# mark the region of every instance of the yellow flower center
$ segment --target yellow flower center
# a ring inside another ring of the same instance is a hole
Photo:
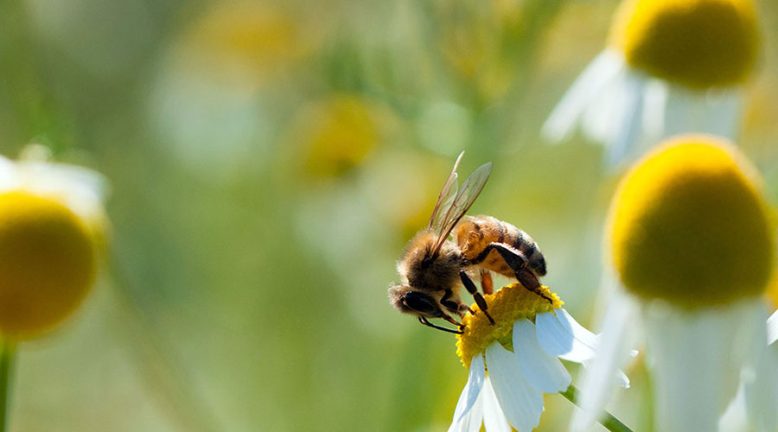
[[[756,296],[764,292],[771,278],[775,245],[772,225],[767,205],[754,181],[755,171],[735,148],[712,137],[689,135],[673,139],[644,158],[623,178],[612,203],[608,227],[613,263],[623,285],[631,292],[645,299],[661,298],[682,307],[691,308],[725,304],[742,297]]]
[[[464,333],[456,336],[457,354],[464,366],[468,367],[473,356],[483,353],[489,345],[495,341],[499,341],[508,348],[512,348],[511,336],[514,323],[518,320],[525,318],[533,320],[537,313],[548,312],[561,307],[563,303],[555,293],[545,286],[539,287],[544,295],[552,299],[552,303],[545,298],[525,288],[517,282],[505,287],[493,294],[484,295],[488,308],[489,313],[496,322],[491,324],[485,314],[475,305],[471,306],[475,313],[466,315],[461,322],[465,325]]]
[[[732,86],[744,82],[752,71],[758,55],[760,38],[755,8],[752,0],[626,0],[617,12],[611,32],[611,43],[623,53],[628,64],[651,75],[682,85],[697,89]]]
[[[82,301],[92,285],[96,275],[96,254],[92,236],[89,230],[71,210],[57,200],[22,191],[0,193],[0,335],[12,339],[23,339],[36,336],[54,327],[73,312]]]

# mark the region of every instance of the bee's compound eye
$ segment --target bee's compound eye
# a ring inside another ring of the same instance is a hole
[[[404,296],[403,301],[407,307],[419,313],[429,316],[437,316],[439,313],[439,308],[432,298],[424,294],[414,291],[410,291]]]

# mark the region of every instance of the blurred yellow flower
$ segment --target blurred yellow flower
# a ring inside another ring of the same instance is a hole
[[[487,102],[502,97],[515,82],[520,53],[516,46],[520,44],[521,31],[526,25],[522,2],[509,0],[493,0],[470,5],[460,4],[454,6],[447,2],[437,2],[435,10],[436,27],[440,30],[438,42],[443,58],[458,78],[474,89],[478,95]]]
[[[292,130],[299,149],[296,154],[302,158],[302,168],[305,176],[317,179],[339,177],[360,166],[382,141],[386,117],[386,113],[377,106],[357,96],[351,95],[337,95],[327,100],[313,104],[302,110],[293,125]]]
[[[0,157],[0,334],[3,338],[16,341],[36,337],[54,328],[75,311],[94,284],[98,268],[100,243],[103,239],[105,221],[101,206],[103,181],[97,174],[78,167],[34,161],[13,162]]]
[[[193,22],[182,39],[182,46],[188,55],[191,66],[195,66],[199,72],[208,71],[214,77],[224,80],[237,79],[241,82],[252,82],[258,85],[262,84],[271,76],[286,69],[305,54],[310,48],[308,39],[304,34],[302,24],[286,9],[263,2],[216,2],[201,18]]]
[[[611,44],[623,53],[626,61],[631,67],[668,81],[693,88],[706,89],[716,87],[726,87],[743,83],[751,74],[758,55],[760,42],[755,6],[751,0],[628,0],[622,4],[614,22],[611,37]]]

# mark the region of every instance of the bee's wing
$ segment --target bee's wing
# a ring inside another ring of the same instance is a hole
[[[450,207],[457,193],[457,180],[458,176],[457,171],[458,166],[464,154],[463,150],[457,158],[450,174],[443,186],[437,200],[429,221],[428,228],[438,232],[442,222],[442,218]]]
[[[477,168],[464,182],[462,186],[456,194],[450,206],[440,210],[444,215],[441,220],[440,226],[436,226],[437,240],[432,250],[432,256],[436,255],[443,244],[446,240],[453,229],[459,221],[469,209],[481,192],[487,181],[491,172],[492,164],[487,163]]]

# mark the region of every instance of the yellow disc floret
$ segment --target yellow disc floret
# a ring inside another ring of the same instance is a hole
[[[0,192],[0,333],[3,337],[17,340],[36,336],[54,327],[73,312],[82,301],[94,282],[97,264],[94,242],[89,230],[73,211],[56,199],[37,195],[24,191]]]
[[[752,0],[626,0],[617,13],[611,33],[611,44],[623,53],[628,64],[634,68],[674,83],[697,89],[732,86],[744,82],[751,73],[758,55],[760,38],[755,8]]]
[[[725,304],[740,298],[760,295],[766,288],[771,277],[775,244],[768,208],[755,181],[756,173],[734,146],[710,136],[688,135],[672,139],[639,162],[622,180],[611,207],[608,228],[612,259],[619,278],[627,290],[645,299],[663,299],[681,307],[691,308]]]
[[[495,321],[494,325],[489,322],[487,316],[475,305],[471,306],[475,314],[469,314],[463,318],[464,333],[457,336],[457,354],[464,365],[468,367],[473,356],[484,352],[487,347],[496,340],[509,345],[514,323],[521,318],[534,319],[536,314],[550,311],[563,305],[561,300],[545,286],[541,286],[540,291],[553,302],[525,288],[517,282],[505,287],[493,294],[484,295],[488,308],[489,313]]]

